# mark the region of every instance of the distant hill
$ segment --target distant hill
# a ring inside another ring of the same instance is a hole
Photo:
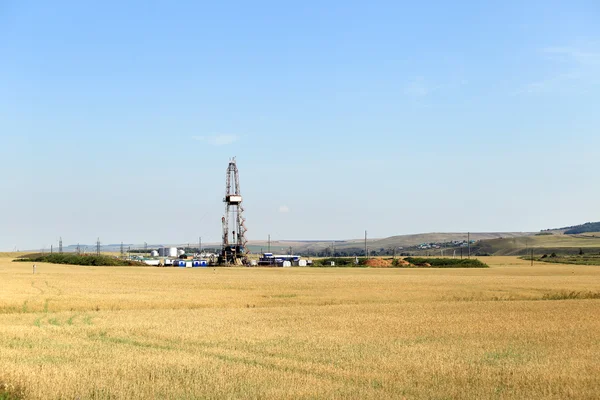
[[[600,222],[588,222],[583,224],[571,227],[566,228],[565,232],[563,233],[568,234],[578,234],[592,232],[600,232]]]
[[[394,236],[385,238],[375,238],[366,240],[370,252],[374,250],[381,254],[385,251],[392,252],[394,248],[399,252],[405,251],[415,253],[415,246],[433,243],[466,242],[468,234],[464,232],[448,233],[426,233]],[[318,241],[312,240],[308,241],[296,240],[271,241],[270,247],[272,252],[287,253],[291,247],[293,252],[303,254],[314,254],[319,253],[334,246],[336,252],[343,255],[364,254],[364,239],[351,239],[349,240],[326,240]],[[471,241],[479,241],[488,239],[513,238],[535,235],[533,232],[470,232]],[[268,245],[267,241],[250,241],[248,247],[252,252],[257,253],[267,251]]]
[[[554,252],[558,254],[578,254],[581,250],[588,254],[598,254],[600,251],[600,234],[590,234],[586,235],[578,234],[574,235],[562,234],[539,234],[532,236],[484,240],[476,243],[472,248],[472,254],[481,255],[528,255],[533,248],[535,254],[550,254]]]
[[[541,232],[547,232],[557,234],[578,234],[592,232],[600,232],[600,222],[588,222],[583,224],[565,227],[544,230]]]

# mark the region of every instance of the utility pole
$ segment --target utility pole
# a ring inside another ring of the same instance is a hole
[[[99,257],[100,254],[100,249],[101,245],[99,237],[98,237],[96,245],[96,252]]]
[[[533,248],[531,248],[531,266],[533,266],[534,258],[533,252]]]
[[[468,232],[468,257],[470,260],[470,232]]]
[[[269,233],[268,238],[268,253],[272,252],[271,251],[271,238]]]
[[[61,236],[59,239],[59,253],[62,253],[63,252],[63,248],[62,243],[63,245],[62,238]]]
[[[121,258],[124,258],[124,247],[123,242],[121,242],[120,251]]]
[[[144,251],[146,254],[147,250],[147,242],[144,242]]]
[[[53,254],[53,246],[51,243],[51,254]]]

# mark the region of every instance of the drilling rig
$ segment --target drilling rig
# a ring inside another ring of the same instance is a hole
[[[219,263],[229,265],[243,265],[247,263],[247,253],[246,246],[247,240],[245,235],[247,230],[245,224],[245,219],[243,215],[242,197],[240,192],[239,179],[239,175],[235,158],[232,158],[229,163],[226,174],[226,190],[224,199],[225,205],[225,213],[222,219],[222,227],[223,231],[221,256],[219,258]]]

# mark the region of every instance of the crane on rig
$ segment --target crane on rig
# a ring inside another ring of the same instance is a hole
[[[230,159],[226,174],[226,188],[224,200],[225,204],[225,213],[222,219],[222,248],[219,260],[219,264],[226,264],[243,265],[247,263],[247,256],[248,252],[246,248],[247,241],[246,236],[247,231],[243,214],[242,197],[240,192],[239,175],[235,157]]]

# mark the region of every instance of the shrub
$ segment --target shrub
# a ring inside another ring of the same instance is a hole
[[[91,266],[145,266],[145,264],[137,261],[125,260],[110,256],[104,255],[81,255],[74,253],[56,253],[52,254],[34,254],[15,259],[16,262],[42,262],[58,264],[80,265]]]
[[[426,258],[412,257],[408,257],[404,259],[404,260],[415,266],[421,267],[442,268],[488,268],[489,266],[479,260],[475,259],[462,259],[440,258]]]
[[[335,262],[335,267],[360,267],[365,265],[366,258],[358,258],[360,264],[356,265],[356,257],[350,257],[346,258],[326,258],[314,260],[312,266],[315,267],[331,267],[331,262]]]

